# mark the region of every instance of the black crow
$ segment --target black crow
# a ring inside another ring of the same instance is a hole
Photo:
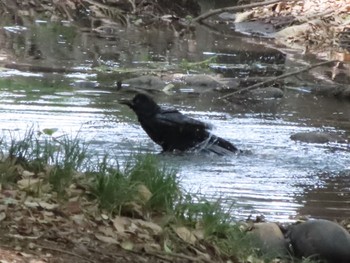
[[[121,100],[120,103],[127,105],[135,112],[142,127],[152,140],[163,148],[163,151],[172,151],[176,150],[180,151],[195,150],[202,150],[214,152],[220,155],[237,152],[239,150],[232,144],[224,139],[211,134],[208,130],[210,129],[210,125],[186,116],[175,109],[170,109],[162,108],[149,96],[139,92],[132,100]]]

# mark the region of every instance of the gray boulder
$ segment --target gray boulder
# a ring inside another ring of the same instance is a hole
[[[311,220],[303,223],[291,226],[289,230],[288,237],[294,252],[297,257],[305,257],[320,260],[324,260],[328,263],[350,263],[350,235],[346,230],[336,223],[326,220]]]
[[[310,143],[327,143],[332,142],[345,143],[346,141],[345,139],[336,134],[327,133],[321,132],[299,132],[301,133],[296,133],[290,136],[291,140],[298,141]]]

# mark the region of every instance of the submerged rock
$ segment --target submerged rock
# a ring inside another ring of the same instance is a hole
[[[327,86],[321,86],[313,87],[311,90],[311,92],[317,95],[320,95],[328,97],[336,97],[336,98],[349,100],[350,98],[350,88],[347,86],[340,86],[334,85],[331,85]]]
[[[290,136],[291,140],[298,141],[310,143],[327,143],[332,142],[345,143],[346,141],[345,139],[336,134],[327,133],[319,132],[299,132],[301,133],[296,133]]]
[[[326,220],[312,220],[303,223],[291,226],[289,230],[288,237],[290,240],[291,245],[294,252],[297,257],[309,257],[313,259],[326,260],[327,263],[350,263],[350,235],[346,230],[336,223]]]
[[[185,77],[184,80],[187,85],[191,86],[195,86],[210,87],[214,89],[215,88],[219,86],[220,86],[220,82],[213,76],[207,75],[203,75],[200,74],[196,75],[190,75]]]
[[[261,88],[250,91],[249,94],[253,99],[261,99],[259,100],[266,99],[273,99],[282,98],[284,94],[282,90],[278,88],[272,87],[269,87],[265,88]]]

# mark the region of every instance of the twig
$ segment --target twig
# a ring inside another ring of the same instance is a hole
[[[42,235],[36,236],[24,236],[16,234],[7,234],[6,236],[8,237],[17,239],[22,240],[35,240],[39,239]]]
[[[94,262],[96,261],[91,260],[88,258],[82,256],[78,254],[64,250],[63,250],[56,248],[49,247],[38,245],[36,245],[37,248],[46,249],[44,250],[49,250],[61,253],[65,253],[65,254],[73,256],[79,258],[88,262],[96,263]]]
[[[218,98],[219,99],[224,99],[232,96],[239,93],[254,89],[258,88],[263,85],[271,83],[277,80],[292,76],[307,71],[316,67],[322,66],[328,64],[336,62],[338,62],[338,60],[332,60],[330,61],[326,61],[311,65],[302,69],[296,71],[283,74],[276,77],[271,78],[265,81],[260,82],[250,86],[231,93],[225,95]]]
[[[166,259],[167,255],[168,256],[175,258],[179,258],[189,260],[193,262],[197,262],[202,260],[202,258],[198,258],[178,253],[174,253],[158,251],[154,251],[154,253],[150,252],[146,252],[146,254],[151,255],[165,259]],[[169,260],[168,258],[167,260]]]
[[[167,252],[159,251],[145,251],[141,252],[135,251],[129,251],[131,252],[138,255],[145,254],[149,256],[153,256],[166,261],[172,262],[172,259],[170,258],[177,258],[184,259],[188,260],[192,262],[197,262],[201,260],[200,258],[193,257],[178,253]]]
[[[271,0],[263,2],[262,2],[244,5],[238,6],[228,7],[217,9],[210,10],[207,12],[193,19],[192,22],[200,22],[205,19],[213,15],[224,12],[231,11],[236,11],[234,12],[240,11],[246,9],[257,7],[261,6],[268,5],[280,2],[288,2],[290,1],[275,0]],[[293,0],[295,1],[291,1],[292,2],[297,1],[299,0]]]
[[[166,256],[158,253],[152,253],[148,252],[145,254],[153,256],[165,261],[172,262],[173,260]]]

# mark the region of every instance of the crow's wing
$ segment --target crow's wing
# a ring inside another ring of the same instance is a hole
[[[158,113],[156,115],[157,122],[159,122],[159,124],[165,125],[170,127],[179,128],[183,130],[193,130],[191,131],[200,130],[207,130],[212,128],[211,125],[195,119],[189,117],[179,112],[178,110],[174,109],[160,109],[162,110]]]

